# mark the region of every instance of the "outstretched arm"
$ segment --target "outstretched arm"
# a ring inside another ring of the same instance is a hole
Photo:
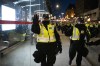
[[[56,29],[56,27],[54,30],[56,41],[58,48],[59,52],[62,53],[62,49],[61,40],[59,35]]]

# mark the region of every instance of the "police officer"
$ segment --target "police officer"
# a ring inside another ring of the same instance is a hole
[[[41,60],[41,66],[53,66],[56,60],[56,53],[58,52],[62,53],[62,47],[59,34],[57,33],[55,25],[51,24],[49,19],[49,15],[47,14],[43,14],[44,21],[43,19],[42,23],[36,22],[35,21],[33,25],[32,26],[32,30],[31,28],[32,32],[33,32],[37,34],[37,40],[36,49],[40,52],[42,53],[39,55],[42,55]]]
[[[89,42],[91,35],[89,28],[89,23],[85,23],[87,33],[86,36],[86,42]]]
[[[77,66],[81,66],[81,63],[84,50],[83,49],[85,45],[85,38],[86,32],[86,28],[84,24],[74,24],[72,29],[70,30],[72,31],[71,40],[69,51],[69,57],[70,61],[69,59],[69,65],[71,65],[72,61],[74,58],[76,54],[77,51],[77,55],[76,62]],[[85,55],[86,55],[86,54],[85,53]]]

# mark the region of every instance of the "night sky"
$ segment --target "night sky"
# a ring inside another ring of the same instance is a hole
[[[53,15],[58,17],[61,16],[61,13],[65,13],[65,12],[67,8],[70,3],[75,5],[76,0],[50,0],[52,5],[52,9],[51,7],[53,14]],[[60,6],[57,10],[56,5],[57,4],[61,5]]]

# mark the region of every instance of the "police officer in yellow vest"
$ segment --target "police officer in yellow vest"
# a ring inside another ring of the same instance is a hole
[[[89,23],[85,23],[87,34],[86,33],[87,38],[86,36],[86,42],[89,42],[91,35],[89,28]]]
[[[48,14],[44,14],[43,16],[44,20],[43,19],[42,23],[34,22],[35,24],[32,25],[32,30],[31,28],[32,32],[33,32],[37,34],[37,40],[36,49],[40,52],[42,53],[39,55],[42,55],[41,60],[41,66],[53,66],[56,60],[56,53],[58,52],[62,53],[62,47],[59,34],[57,33],[55,25],[50,23],[49,16]]]
[[[83,49],[85,45],[85,37],[86,33],[85,35],[86,31],[86,28],[84,24],[74,24],[72,30],[71,28],[72,32],[71,37],[71,41],[69,51],[69,65],[71,65],[72,61],[74,58],[76,54],[77,51],[77,55],[76,62],[77,66],[81,66],[81,64],[83,53]]]

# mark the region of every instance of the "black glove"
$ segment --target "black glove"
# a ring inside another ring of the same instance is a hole
[[[58,52],[61,53],[62,53],[62,46],[60,41],[58,41],[57,44]]]
[[[38,24],[39,22],[39,17],[36,13],[32,19],[33,19],[33,24]]]
[[[62,53],[62,47],[58,47],[59,53]]]
[[[93,41],[89,42],[85,44],[89,46],[95,45]]]
[[[41,55],[39,51],[36,51],[32,54],[34,58],[34,60],[36,63],[40,63],[41,61]]]

